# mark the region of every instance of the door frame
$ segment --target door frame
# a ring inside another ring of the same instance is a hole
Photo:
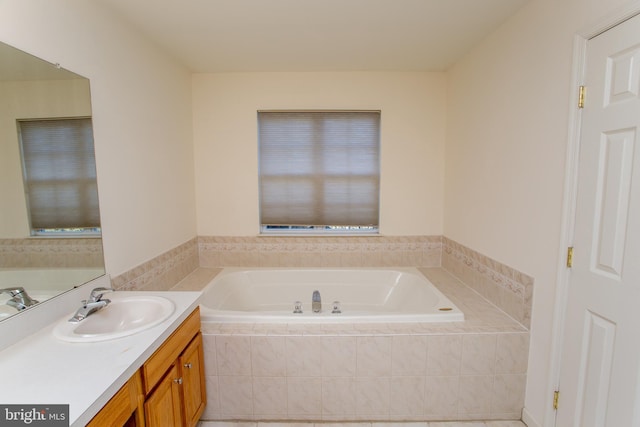
[[[576,107],[579,95],[579,87],[584,83],[587,42],[591,39],[640,13],[640,0],[635,0],[626,6],[603,18],[577,32],[574,37],[568,130],[568,137],[566,153],[564,188],[559,255],[557,267],[555,301],[553,315],[552,336],[550,354],[550,367],[546,390],[548,404],[545,410],[543,426],[548,427],[555,427],[556,412],[552,405],[554,393],[559,388],[559,383],[565,320],[565,313],[568,302],[568,289],[572,270],[566,267],[567,248],[572,246],[574,236],[578,175],[578,160],[582,117],[581,110]],[[537,426],[536,422],[527,412],[525,407],[523,411],[523,420],[531,427]],[[588,101],[588,87],[586,97]]]

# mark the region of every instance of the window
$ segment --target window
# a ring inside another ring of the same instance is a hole
[[[379,209],[380,153],[380,111],[260,111],[258,115],[259,147],[260,215],[262,232],[300,232],[315,231],[344,233],[375,233],[378,229]]]
[[[67,119],[18,120],[23,167],[24,185],[32,235],[96,234],[100,232],[100,224],[92,127],[91,118]]]

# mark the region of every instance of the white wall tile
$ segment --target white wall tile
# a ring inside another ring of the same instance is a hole
[[[321,417],[322,411],[322,379],[315,377],[297,377],[293,378],[289,377],[287,380],[288,394],[288,414],[293,418],[300,415],[311,415]]]
[[[253,415],[253,391],[252,377],[248,376],[222,376],[218,377],[220,394],[220,403],[221,413],[223,417],[247,417],[251,418]]]
[[[418,377],[392,377],[390,383],[390,415],[391,419],[397,418],[402,419],[422,419],[424,415],[425,405],[425,379],[422,375]]]
[[[394,336],[392,339],[392,375],[397,376],[417,376],[426,374],[427,352],[427,336],[422,336],[409,335],[407,336]]]
[[[204,411],[200,419],[211,420],[216,420],[221,418],[221,412],[219,394],[218,381],[218,377],[214,376],[205,376],[205,383],[207,398],[207,403]]]
[[[217,375],[217,365],[216,352],[215,335],[204,334],[202,335],[203,345],[204,362],[205,370],[205,375],[210,376]]]
[[[459,380],[459,376],[436,376],[432,377],[426,377],[425,388],[425,416],[429,419],[448,419],[445,417],[451,417],[456,416],[458,412]]]
[[[493,374],[495,369],[496,341],[496,334],[476,334],[474,335],[467,335],[463,336],[462,351],[461,375],[480,375]]]
[[[254,337],[251,337],[251,354],[252,372],[254,376],[286,376],[286,358],[285,337],[273,337],[269,336],[263,337]]]
[[[357,338],[357,376],[362,377],[368,377],[391,376],[391,351],[392,337],[366,336]]]
[[[282,377],[253,377],[253,408],[256,418],[266,415],[277,415],[281,420],[287,413],[287,389],[286,378]]]
[[[356,388],[354,378],[346,377],[337,377],[333,378],[322,378],[322,413],[323,419],[332,419],[331,416],[354,416],[356,412]]]
[[[526,382],[526,375],[496,375],[494,379],[491,407],[491,413],[512,413],[521,411],[524,404],[524,397]]]
[[[491,411],[491,402],[493,386],[493,376],[461,376],[459,392],[458,409],[458,414],[470,414],[489,415]]]
[[[322,360],[323,350],[321,337],[302,336],[300,337],[286,337],[286,373],[288,377],[318,377],[322,375]]]
[[[500,334],[497,338],[496,361],[496,366],[495,370],[496,374],[524,374],[527,372],[529,337],[529,333],[522,333],[520,334]]]
[[[322,347],[322,375],[326,377],[341,376],[353,376],[356,372],[356,362],[357,350],[356,337],[321,337]]]
[[[378,377],[374,378],[356,378],[356,415],[365,419],[388,419],[389,415],[390,395],[390,379],[387,377]]]
[[[216,336],[216,354],[218,375],[251,375],[251,350],[250,337],[242,336]]]
[[[427,355],[427,375],[458,375],[460,372],[460,368],[462,348],[462,337],[458,335],[442,335],[440,336],[432,336],[428,337]]]

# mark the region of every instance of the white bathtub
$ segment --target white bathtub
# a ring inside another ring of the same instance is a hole
[[[225,268],[204,289],[200,304],[203,321],[243,323],[305,323],[374,322],[437,322],[464,321],[464,314],[415,268],[376,268],[366,269],[344,268],[282,268],[274,269],[256,268],[252,269]],[[322,299],[322,309],[320,313],[312,312],[312,292],[318,289]],[[302,302],[302,314],[293,314],[295,301]],[[333,301],[339,301],[341,313],[333,313]]]

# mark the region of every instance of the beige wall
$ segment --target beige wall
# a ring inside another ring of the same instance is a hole
[[[346,73],[228,73],[195,75],[193,81],[194,132],[198,235],[249,236],[259,232],[256,110],[265,109],[381,109],[381,193],[380,232],[387,235],[440,235],[442,231],[446,78],[443,73],[403,73],[350,72]]]
[[[23,180],[22,164],[16,119],[91,116],[89,85],[87,80],[56,80],[54,81],[16,81],[0,82],[0,149],[0,198],[2,202],[0,212],[0,238],[22,238],[30,235]]]
[[[549,356],[559,250],[565,157],[570,107],[571,77],[573,37],[578,31],[627,2],[620,0],[537,0],[531,2],[450,70],[447,128],[444,233],[447,237],[532,276],[535,280],[531,346],[525,411],[541,426],[551,398],[548,392]]]
[[[256,110],[275,108],[357,108],[382,110],[382,185],[381,232],[391,235],[444,235],[535,278],[529,379],[525,406],[532,419],[541,425],[551,397],[546,394],[560,227],[565,152],[567,137],[573,34],[616,7],[632,2],[621,0],[533,0],[447,73],[275,73],[194,75],[174,64],[120,21],[89,2],[77,0],[0,0],[0,40],[8,43],[90,78],[107,272],[116,275],[198,235],[252,235],[258,232]],[[445,114],[447,123],[445,157]]]
[[[120,20],[92,2],[76,0],[32,0],[10,1],[0,0],[0,40],[86,77],[90,78],[99,192],[107,272],[115,276],[139,264],[179,245],[196,236],[191,119],[191,76],[189,71],[174,63]]]

